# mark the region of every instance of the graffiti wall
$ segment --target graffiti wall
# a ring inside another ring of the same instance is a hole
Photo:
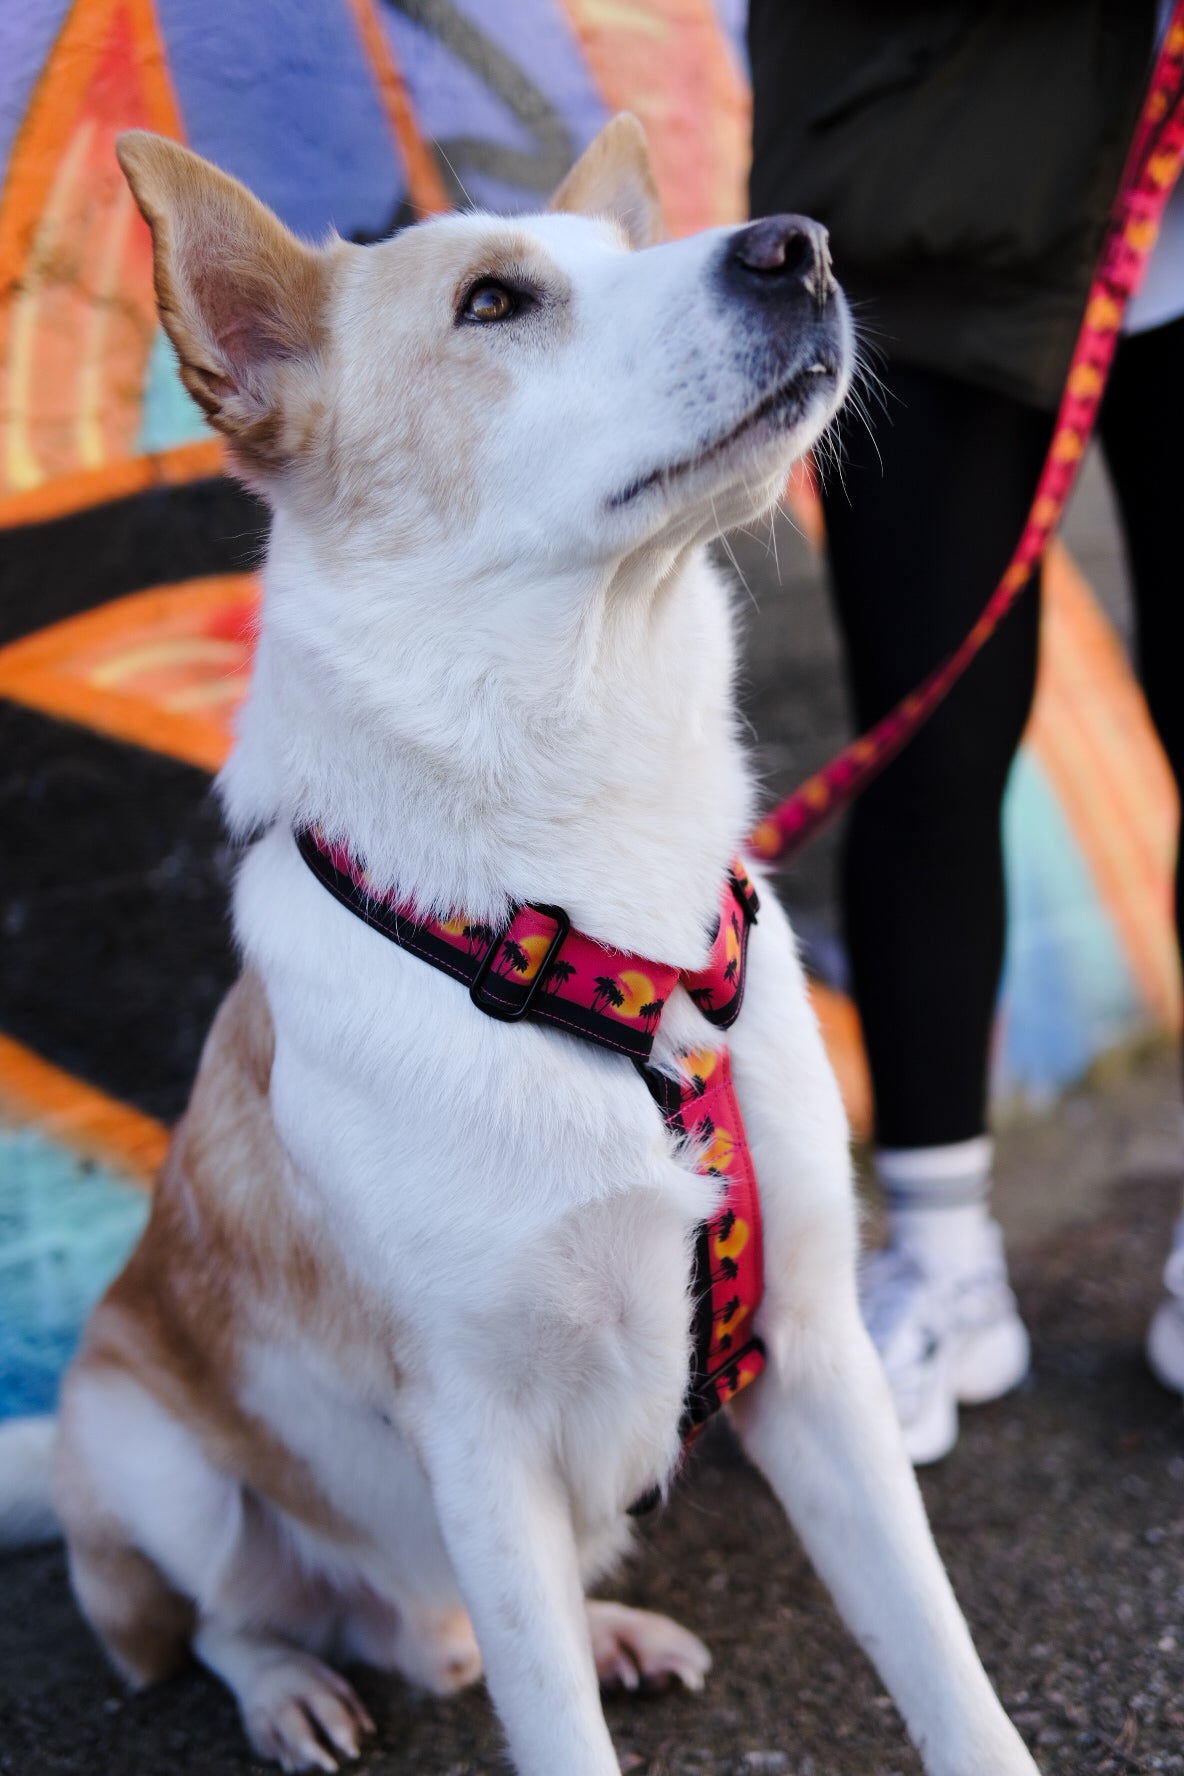
[[[27,0],[0,9],[0,1192],[0,1412],[48,1402],[82,1312],[143,1218],[143,1190],[183,1099],[203,1032],[235,969],[224,917],[230,863],[208,795],[209,778],[225,755],[248,670],[264,512],[221,474],[220,450],[182,388],[153,311],[149,241],[113,160],[114,135],[133,124],[173,134],[244,180],[300,233],[367,241],[456,203],[515,210],[537,205],[609,114],[628,105],[648,127],[669,232],[678,234],[743,216],[748,116],[738,0],[518,0],[496,8],[452,0]],[[1080,1072],[1102,1046],[1179,1016],[1166,887],[1174,821],[1170,790],[1119,648],[1071,560],[1054,564],[1040,705],[1008,809],[1014,919],[1001,1026],[1000,1079],[1008,1087],[1054,1088]],[[839,1000],[822,1000],[855,1110],[862,1116],[857,1021]],[[808,491],[796,489],[798,515],[817,531]]]

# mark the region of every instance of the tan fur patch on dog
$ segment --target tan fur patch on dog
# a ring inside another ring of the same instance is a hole
[[[208,1038],[189,1108],[178,1128],[159,1181],[148,1226],[133,1255],[92,1318],[75,1375],[104,1368],[131,1375],[174,1417],[191,1428],[214,1466],[318,1532],[338,1541],[354,1540],[353,1531],[324,1497],[301,1460],[244,1406],[238,1394],[244,1353],[255,1342],[308,1340],[339,1358],[345,1370],[387,1391],[401,1380],[394,1355],[396,1330],[381,1303],[361,1298],[355,1283],[341,1273],[331,1241],[321,1239],[296,1206],[288,1161],[276,1133],[268,1096],[274,1041],[269,1009],[259,978],[248,970],[227,996]]]
[[[246,188],[177,144],[147,132],[131,131],[120,136],[116,152],[140,209],[152,229],[157,300],[162,322],[177,352],[183,384],[214,425],[228,438],[244,467],[275,471],[293,458],[308,437],[311,380],[299,370],[327,344],[326,312],[333,279],[334,253],[318,251],[298,241]]]
[[[617,223],[629,245],[637,250],[657,243],[662,234],[661,205],[643,127],[634,115],[624,112],[617,114],[596,137],[556,191],[548,207],[553,211],[603,217]]]

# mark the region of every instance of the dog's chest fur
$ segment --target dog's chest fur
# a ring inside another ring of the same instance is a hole
[[[537,1025],[509,1028],[480,1016],[460,987],[363,926],[322,890],[296,853],[288,823],[307,815],[309,798],[333,795],[317,812],[349,804],[368,856],[379,852],[384,820],[396,823],[400,857],[429,859],[478,896],[481,871],[495,867],[517,896],[560,902],[586,930],[688,967],[703,959],[717,885],[742,826],[747,795],[731,724],[728,597],[705,562],[691,556],[668,592],[683,614],[668,623],[660,591],[651,594],[652,630],[604,612],[601,635],[583,651],[583,685],[537,685],[512,742],[502,721],[489,746],[521,753],[523,770],[504,779],[496,806],[473,789],[496,779],[496,760],[469,758],[447,790],[466,799],[455,827],[418,780],[423,755],[406,734],[367,734],[335,703],[331,672],[303,716],[298,770],[276,796],[278,737],[291,735],[290,686],[317,681],[317,661],[282,631],[272,641],[286,668],[262,673],[230,783],[231,803],[246,804],[255,777],[278,824],[246,857],[235,892],[235,925],[246,956],[263,980],[276,1034],[270,1105],[299,1190],[340,1249],[346,1274],[399,1325],[398,1384],[388,1401],[360,1401],[356,1441],[369,1445],[376,1410],[414,1434],[419,1414],[472,1410],[505,1394],[537,1429],[540,1450],[557,1446],[587,1524],[601,1523],[670,1470],[688,1369],[690,1236],[712,1205],[710,1189],[675,1153],[647,1089],[627,1061]],[[343,1465],[342,1399],[298,1354],[275,1346],[248,1365],[253,1406],[309,1463]],[[657,1052],[719,1040],[681,993],[664,1018]],[[704,874],[705,835],[715,859],[698,905],[688,885]],[[579,702],[578,721],[564,720],[564,696]],[[673,719],[671,682],[686,705]],[[538,724],[549,702],[560,719]],[[417,702],[399,720],[421,719]],[[549,662],[536,652],[536,681]]]

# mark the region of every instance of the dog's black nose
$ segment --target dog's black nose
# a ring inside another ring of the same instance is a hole
[[[827,229],[813,219],[796,215],[780,215],[757,221],[737,232],[730,242],[727,256],[730,266],[746,277],[783,286],[799,286],[809,293],[821,307],[837,287],[832,272]]]

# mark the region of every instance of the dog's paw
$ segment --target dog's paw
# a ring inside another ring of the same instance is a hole
[[[360,1754],[360,1734],[374,1730],[374,1723],[347,1680],[311,1656],[294,1651],[260,1672],[243,1704],[243,1720],[252,1745],[261,1756],[277,1761],[285,1771],[319,1770],[334,1772],[339,1768],[338,1758],[354,1759]]]
[[[441,1613],[408,1614],[401,1626],[394,1663],[407,1680],[441,1697],[448,1697],[482,1677],[483,1662],[469,1618],[462,1609]]]
[[[665,1688],[676,1680],[692,1691],[701,1690],[712,1661],[709,1651],[695,1636],[665,1616],[603,1601],[589,1601],[587,1606],[589,1627],[596,1666],[601,1685],[635,1690],[641,1688]]]

